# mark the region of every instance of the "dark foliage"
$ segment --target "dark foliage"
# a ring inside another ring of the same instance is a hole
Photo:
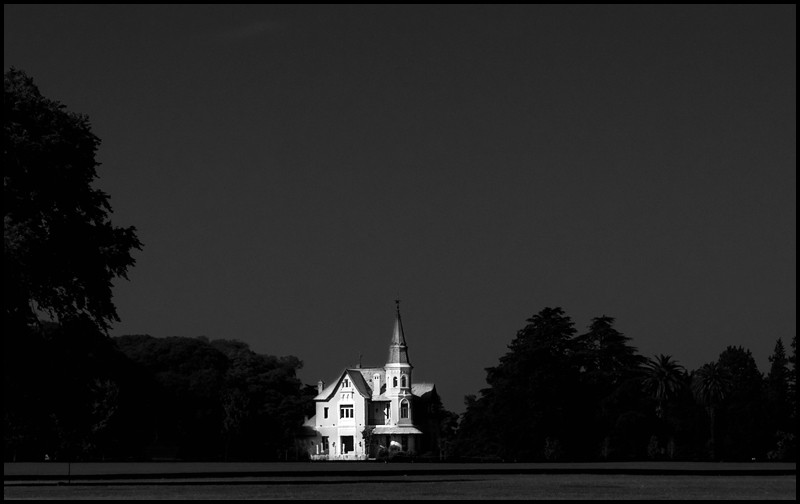
[[[693,394],[698,403],[704,407],[708,413],[708,420],[710,433],[709,446],[710,459],[716,460],[717,456],[716,445],[716,413],[723,400],[730,394],[732,386],[732,379],[729,369],[723,367],[717,363],[711,362],[692,373],[691,384]]]
[[[5,443],[4,452],[6,460],[41,460],[45,454],[58,459],[103,459],[116,456],[123,451],[125,442],[135,443],[137,439],[136,421],[126,432],[120,420],[129,409],[129,396],[125,391],[137,384],[133,366],[108,337],[99,332],[93,321],[74,319],[61,324],[45,323],[29,329],[27,333],[6,337],[6,351],[16,352],[16,359],[7,359],[4,367]]]
[[[294,356],[282,357],[255,354],[245,343],[229,340],[211,341],[212,346],[228,357],[230,364],[221,390],[223,409],[223,432],[225,443],[225,459],[233,457],[251,459],[264,458],[265,454],[274,454],[275,458],[286,457],[286,450],[291,448],[293,438],[313,397],[296,377],[296,371],[302,367],[301,361]]]
[[[17,407],[5,409],[5,460],[42,460],[46,454],[52,460],[276,460],[286,458],[293,445],[294,434],[312,397],[295,376],[302,363],[294,357],[281,358],[253,353],[246,344],[236,341],[209,341],[199,338],[128,336],[111,339],[97,332],[90,333],[94,326],[88,321],[84,326],[45,324],[42,330],[19,339],[17,349],[36,353],[40,367],[15,366],[4,371],[26,381],[26,387],[10,387],[6,378],[5,401]]]
[[[764,459],[766,455],[763,447],[768,446],[773,435],[769,430],[765,414],[766,410],[765,384],[763,375],[758,369],[750,351],[740,347],[730,346],[721,353],[717,362],[731,377],[731,392],[722,402],[719,409],[719,427],[721,435],[719,450],[720,456],[727,460],[739,460]]]
[[[576,337],[573,321],[559,308],[546,308],[529,319],[509,346],[509,352],[501,358],[498,366],[487,369],[488,388],[482,390],[479,398],[469,395],[456,442],[457,452],[460,457],[484,458],[488,457],[506,460],[575,460],[624,458],[642,451],[630,443],[631,435],[641,443],[649,420],[641,411],[642,393],[636,384],[638,367],[642,360],[628,344],[629,339],[613,328],[613,318],[601,317],[594,320],[587,333]]]
[[[134,228],[113,227],[109,219],[111,208],[108,195],[91,186],[98,174],[95,156],[100,140],[93,134],[87,117],[67,110],[61,103],[44,97],[26,73],[12,68],[4,74],[4,196],[4,277],[3,337],[4,341],[4,451],[6,460],[18,458],[40,458],[44,453],[69,458],[87,454],[98,458],[115,446],[107,439],[121,405],[120,386],[127,366],[106,334],[110,324],[118,319],[111,292],[112,280],[125,276],[134,262],[130,252],[141,247]]]
[[[275,460],[285,457],[286,450],[292,447],[295,429],[301,424],[308,399],[295,373],[303,364],[295,357],[278,357],[256,354],[244,343],[233,340],[208,341],[204,338],[125,336],[115,339],[123,353],[141,369],[151,387],[148,391],[149,437],[141,456],[149,458],[203,459],[208,460]]]
[[[31,79],[22,71],[12,69],[4,74],[4,152],[3,161],[4,183],[4,317],[7,324],[18,327],[37,323],[37,311],[46,313],[59,322],[80,318],[90,320],[104,331],[118,318],[112,299],[112,280],[118,277],[126,278],[127,270],[135,263],[130,251],[141,248],[133,227],[125,228],[114,227],[109,220],[111,209],[108,195],[92,187],[98,165],[95,156],[100,140],[93,134],[87,117],[67,111],[63,104],[43,97]]]
[[[559,308],[544,308],[521,329],[496,367],[487,369],[487,388],[465,398],[466,410],[461,417],[454,445],[456,458],[476,460],[689,460],[796,460],[795,342],[788,358],[780,339],[775,346],[770,373],[765,379],[759,371],[749,351],[739,347],[728,347],[717,360],[689,373],[672,357],[664,354],[645,360],[629,343],[631,339],[615,330],[613,317],[594,318],[587,333],[576,336],[571,319]]]

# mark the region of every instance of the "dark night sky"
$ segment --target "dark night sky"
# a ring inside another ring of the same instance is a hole
[[[448,409],[463,412],[463,396],[485,387],[485,367],[494,366],[526,319],[546,306],[561,306],[582,332],[595,316],[610,315],[643,355],[670,354],[690,370],[716,358],[729,344],[750,348],[763,372],[778,336],[788,344],[796,329],[796,6],[238,6],[4,6],[4,66],[25,69],[46,96],[88,116],[101,141],[98,187],[110,193],[115,226],[135,225],[145,246],[127,280],[116,282],[115,301],[122,319],[112,333],[240,338],[260,353],[299,356],[306,364],[299,377],[306,383],[333,379],[347,365],[382,365],[387,358],[396,296],[400,298],[410,357],[417,381],[434,381]]]

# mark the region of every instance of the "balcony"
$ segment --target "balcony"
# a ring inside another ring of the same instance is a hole
[[[310,456],[312,461],[356,461],[367,460],[367,454],[361,454],[354,452],[350,452],[345,454],[333,454],[327,453],[313,454]]]

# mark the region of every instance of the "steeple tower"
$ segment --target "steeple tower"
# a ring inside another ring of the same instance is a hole
[[[412,387],[412,367],[409,362],[407,349],[399,307],[399,300],[395,300],[396,304],[396,315],[389,353],[389,358],[385,366],[386,388],[386,395],[390,400],[389,425],[412,425],[411,407]]]
[[[396,302],[396,315],[390,348],[389,357],[387,364],[410,364],[408,358],[407,346],[405,340],[401,317],[399,307],[399,299],[394,301]]]

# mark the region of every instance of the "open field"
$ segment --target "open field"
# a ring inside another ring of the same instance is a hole
[[[152,464],[71,464],[68,485],[65,464],[4,464],[4,499],[382,499],[736,499],[796,499],[796,464],[714,464],[692,463],[572,464],[368,464],[313,463],[281,464],[156,463]]]
[[[728,475],[796,475],[796,463],[656,462],[558,463],[383,463],[371,462],[85,462],[68,464],[64,462],[38,462],[4,463],[4,481],[47,478],[57,480],[66,478],[68,474],[75,478],[99,479],[110,478],[139,478],[151,475],[176,477],[180,478],[225,476],[298,476],[418,474],[567,474],[571,473],[592,474],[640,474],[703,475],[713,474]]]
[[[216,480],[175,481],[95,482],[91,484],[54,485],[4,485],[4,499],[128,499],[353,499],[389,500],[400,499],[603,499],[796,499],[796,478],[792,476],[690,476],[540,474],[536,475],[495,475],[454,477],[432,476],[406,476],[347,478],[340,477],[286,480],[254,479],[220,481]]]

